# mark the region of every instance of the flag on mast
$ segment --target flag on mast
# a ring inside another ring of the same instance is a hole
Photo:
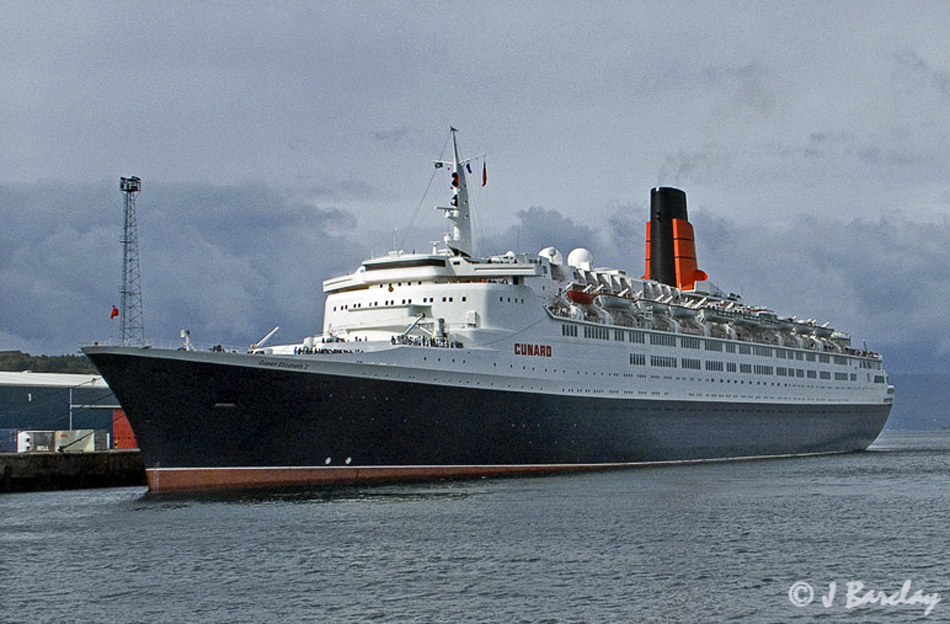
[[[482,183],[483,188],[487,183],[487,164],[484,160],[483,162]]]

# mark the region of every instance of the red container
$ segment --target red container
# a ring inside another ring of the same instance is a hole
[[[113,448],[120,449],[134,449],[138,448],[137,442],[134,433],[128,420],[122,409],[113,409]]]

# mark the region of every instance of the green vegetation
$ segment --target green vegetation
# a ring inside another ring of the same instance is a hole
[[[0,351],[0,371],[30,371],[40,373],[56,373],[97,374],[95,367],[84,355],[34,356],[18,351]]]

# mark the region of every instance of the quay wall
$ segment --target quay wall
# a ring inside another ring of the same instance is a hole
[[[16,492],[146,485],[144,465],[140,451],[124,449],[81,453],[40,452],[20,453],[0,453],[0,492]]]

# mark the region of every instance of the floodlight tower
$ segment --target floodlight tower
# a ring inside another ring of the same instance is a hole
[[[136,216],[135,209],[135,197],[141,190],[141,180],[137,177],[122,178],[120,180],[120,189],[125,195],[124,235],[121,241],[124,253],[122,282],[121,289],[121,340],[123,345],[143,345],[145,341],[141,290]]]

